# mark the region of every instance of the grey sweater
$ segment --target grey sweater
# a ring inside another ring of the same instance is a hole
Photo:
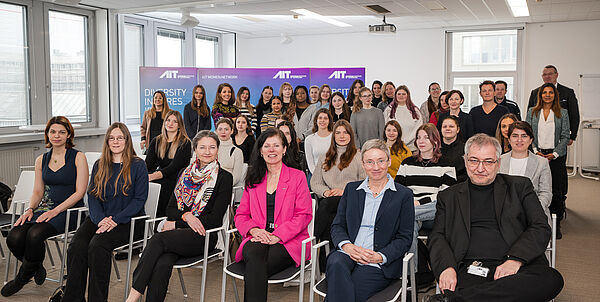
[[[383,135],[385,123],[383,113],[380,109],[372,107],[368,109],[363,108],[358,112],[354,112],[351,116],[350,122],[355,134],[355,141],[358,148],[361,148],[362,146],[367,140],[376,138],[381,139]]]
[[[337,148],[338,155],[335,166],[332,166],[328,171],[324,171],[323,166],[325,155],[321,156],[319,159],[313,175],[310,181],[312,191],[322,198],[325,191],[336,188],[342,189],[343,190],[349,182],[363,180],[366,178],[366,174],[362,166],[360,151],[358,150],[348,167],[340,170],[338,166],[340,156],[345,152],[346,148],[345,146]]]

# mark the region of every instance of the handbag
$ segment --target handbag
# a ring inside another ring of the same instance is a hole
[[[62,299],[64,294],[65,286],[59,286],[53,293],[49,299],[48,298],[48,302],[60,302]]]

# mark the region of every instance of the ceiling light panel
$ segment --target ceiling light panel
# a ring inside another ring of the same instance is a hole
[[[330,17],[324,16],[306,9],[292,9],[291,11],[298,14],[308,17],[312,18],[340,27],[351,27],[352,25],[340,21]]]
[[[529,11],[526,0],[506,0],[507,3],[514,17],[526,17],[530,16]]]

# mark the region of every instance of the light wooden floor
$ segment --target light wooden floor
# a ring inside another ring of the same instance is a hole
[[[600,182],[579,178],[574,178],[569,180],[569,191],[567,203],[568,211],[567,219],[563,224],[563,239],[558,242],[557,267],[565,279],[565,287],[556,300],[558,302],[584,302],[600,301],[600,291]],[[173,272],[166,301],[199,301],[200,269],[184,269],[184,275],[190,298],[184,298],[176,272]],[[22,302],[41,301],[46,301],[58,284],[48,281],[43,286],[37,286],[32,283],[27,285],[17,294],[9,298],[0,297],[0,301]],[[222,262],[216,261],[208,265],[206,301],[220,301]],[[298,287],[293,287],[284,288],[280,285],[272,285],[269,289],[269,301],[298,301]],[[123,293],[123,282],[117,281],[113,274],[111,281],[109,301],[122,301]],[[232,281],[228,278],[226,301],[234,301]],[[46,261],[49,277],[56,276],[58,270],[50,268],[49,260]],[[0,259],[0,277],[4,278],[5,261]],[[126,261],[119,261],[119,266],[123,275],[126,269]],[[240,297],[243,293],[243,282],[237,281]],[[304,299],[308,301],[308,286],[306,286]],[[6,246],[3,240],[2,245],[6,251]],[[55,251],[54,247],[50,248]]]

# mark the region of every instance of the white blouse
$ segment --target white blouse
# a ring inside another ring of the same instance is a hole
[[[552,110],[549,112],[547,120],[544,117],[543,110],[540,110],[539,114],[538,131],[537,136],[538,134],[538,149],[554,149],[555,135],[554,114]]]

